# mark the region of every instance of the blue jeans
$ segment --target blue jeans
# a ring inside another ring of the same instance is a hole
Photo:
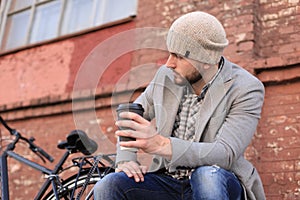
[[[216,166],[205,166],[196,168],[192,174],[190,179],[179,180],[165,174],[151,173],[147,173],[144,178],[144,182],[135,182],[133,178],[128,178],[126,174],[122,172],[118,173],[112,173],[106,176],[95,185],[94,192],[94,198],[97,200],[161,200],[199,200],[203,199],[210,200],[223,200],[227,199],[232,200],[239,200],[243,199],[243,190],[239,181],[234,174]]]

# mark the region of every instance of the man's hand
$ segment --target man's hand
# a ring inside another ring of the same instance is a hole
[[[129,178],[133,177],[136,182],[143,182],[144,180],[144,173],[145,175],[148,169],[147,166],[143,166],[133,161],[127,161],[129,162],[125,162],[119,163],[115,171],[117,172],[121,172],[122,170]]]
[[[135,113],[131,112],[120,112],[120,117],[124,119],[131,119],[129,120],[121,120],[116,122],[116,125],[120,127],[126,127],[131,128],[126,130],[120,130],[116,131],[116,136],[124,136],[131,137],[136,139],[136,141],[132,141],[120,142],[120,146],[127,147],[134,147],[142,150],[147,153],[158,155],[162,156],[170,160],[172,155],[171,147],[171,143],[170,139],[160,135],[157,132],[155,120],[153,120],[150,122],[139,115]]]

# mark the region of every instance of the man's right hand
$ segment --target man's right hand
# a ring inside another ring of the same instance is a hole
[[[123,171],[129,178],[133,177],[136,182],[143,182],[144,180],[144,173],[145,175],[148,169],[148,167],[146,166],[140,165],[136,162],[132,161],[125,161],[127,162],[122,162],[117,165],[116,172],[121,172]]]

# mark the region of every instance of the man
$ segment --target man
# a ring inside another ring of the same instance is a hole
[[[108,200],[133,199],[171,199],[215,199],[254,199],[261,200],[265,199],[262,183],[257,172],[251,163],[246,160],[243,155],[252,138],[259,120],[264,96],[264,88],[261,82],[245,70],[225,59],[222,55],[223,50],[228,44],[225,31],[220,22],[212,15],[202,12],[193,12],[182,16],[175,21],[170,28],[167,38],[167,45],[170,55],[165,65],[159,69],[153,80],[142,94],[135,100],[145,108],[144,118],[130,112],[121,113],[121,118],[128,118],[133,120],[121,120],[116,122],[117,126],[129,127],[134,130],[117,131],[115,135],[134,137],[136,141],[118,143],[117,162],[116,173],[109,174],[96,184],[94,194],[96,199]],[[135,147],[154,156],[149,170],[146,166],[140,165],[135,152],[125,151],[120,150],[120,146],[127,147]]]

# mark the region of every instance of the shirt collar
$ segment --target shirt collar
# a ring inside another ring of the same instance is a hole
[[[204,99],[205,95],[206,95],[207,91],[216,78],[219,74],[223,67],[224,63],[224,59],[222,56],[221,59],[219,63],[218,70],[211,80],[205,85],[201,91],[200,96],[199,94],[198,99],[199,101]]]

